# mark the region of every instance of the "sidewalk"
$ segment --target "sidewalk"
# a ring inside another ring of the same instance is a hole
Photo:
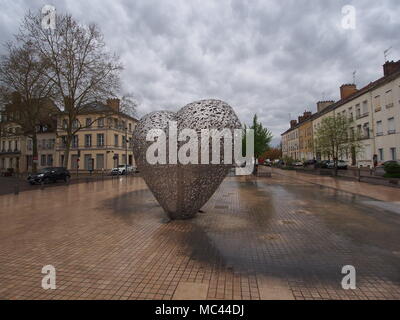
[[[0,177],[0,195],[11,194],[11,193],[27,191],[43,188],[47,188],[56,187],[61,185],[65,185],[65,182],[61,181],[44,185],[31,185],[26,181],[26,176],[17,177]],[[122,177],[124,178],[127,176],[116,176],[96,174],[91,175],[87,174],[79,174],[78,176],[75,174],[71,174],[71,178],[68,184],[84,183],[93,182],[103,180],[113,179],[117,179]],[[139,174],[135,174],[135,176],[139,176]]]
[[[278,174],[303,181],[311,183],[336,189],[342,191],[372,198],[377,200],[391,202],[400,202],[400,189],[393,188],[380,185],[374,185],[367,183],[355,181],[350,181],[338,178],[331,177],[327,176],[318,176],[305,173],[301,173],[296,171],[280,170],[282,169],[273,168],[272,171],[274,174]]]

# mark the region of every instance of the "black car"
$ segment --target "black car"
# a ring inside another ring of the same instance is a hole
[[[315,164],[314,165],[315,168],[327,168],[327,164],[329,163],[329,160],[317,160]]]
[[[60,167],[48,167],[50,168],[45,168],[41,170],[36,174],[29,175],[28,177],[28,181],[31,185],[36,184],[49,183],[53,182],[57,182],[57,180],[62,180],[66,182],[68,182],[70,178],[70,174],[68,170],[64,168]]]

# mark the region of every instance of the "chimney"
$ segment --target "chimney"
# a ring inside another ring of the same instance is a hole
[[[297,121],[295,120],[291,120],[290,123],[290,128],[292,128],[296,126],[297,125]]]
[[[120,110],[120,100],[116,98],[112,99],[107,99],[107,106],[108,106],[114,110],[115,112],[119,112]]]
[[[340,88],[341,101],[347,98],[351,95],[357,92],[357,88],[355,84],[343,84]]]
[[[323,110],[327,107],[333,104],[335,102],[333,101],[320,101],[318,102],[317,103],[317,112],[319,112]]]
[[[387,61],[383,66],[384,74],[384,76],[388,76],[391,74],[396,73],[394,72],[400,71],[400,60],[396,61],[398,62],[391,61]]]
[[[298,123],[299,123],[303,122],[304,118],[303,116],[299,116],[298,119]]]
[[[309,118],[311,118],[312,114],[312,112],[308,111],[304,111],[303,118],[305,120]]]

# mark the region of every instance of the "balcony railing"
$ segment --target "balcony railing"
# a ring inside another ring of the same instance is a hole
[[[21,153],[21,151],[19,150],[13,150],[7,149],[9,150],[1,150],[0,155],[20,155]]]
[[[77,145],[72,146],[72,144],[70,150],[78,150],[78,149],[82,150],[101,149],[114,149],[125,150],[126,148],[126,146],[118,146],[112,145],[114,144],[108,145],[103,144],[101,145],[96,144],[89,146],[81,145],[75,146]],[[64,150],[66,148],[65,144],[57,144],[56,149],[60,150]],[[129,145],[127,150],[131,150],[133,146]]]
[[[356,118],[357,120],[368,116],[369,114],[369,112],[367,112],[362,114],[356,115]]]
[[[397,133],[396,132],[396,130],[388,130],[388,133],[389,135]]]

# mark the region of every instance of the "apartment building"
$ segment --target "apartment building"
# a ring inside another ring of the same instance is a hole
[[[74,135],[69,154],[68,169],[75,171],[98,171],[109,170],[121,164],[135,165],[133,153],[133,131],[137,123],[136,119],[127,115],[120,111],[120,101],[116,99],[110,99],[105,103],[98,102],[86,105],[73,125],[74,128],[82,128]],[[3,172],[11,170],[20,173],[31,172],[35,161],[38,169],[53,166],[63,166],[65,162],[65,149],[66,133],[65,129],[67,118],[57,109],[58,116],[46,125],[37,125],[37,136],[38,158],[33,158],[33,141],[24,131],[21,125],[12,121],[3,114],[1,119],[0,152],[0,171]]]
[[[121,164],[135,165],[133,153],[133,132],[137,122],[136,119],[120,112],[120,103],[119,99],[109,99],[106,104],[99,102],[88,104],[78,117],[73,125],[73,128],[81,128],[74,136],[71,145],[68,162],[68,169],[73,170],[86,171],[90,170],[97,171],[108,170]],[[66,163],[65,159],[66,141],[66,130],[67,117],[59,116],[58,134],[56,145],[56,151],[55,162],[57,166],[62,166]]]
[[[312,116],[312,112],[305,111],[303,115],[299,117],[299,125],[298,129],[299,135],[299,158],[303,160],[309,160],[313,159],[314,155],[313,131]]]
[[[330,101],[321,101],[317,103],[317,111],[311,118],[313,140],[321,125],[321,122],[324,118],[341,114],[353,120],[354,124],[351,130],[356,131],[361,138],[362,152],[356,154],[344,155],[342,159],[348,161],[350,165],[365,166],[373,166],[374,156],[381,162],[400,159],[400,60],[396,62],[392,61],[384,63],[383,69],[384,73],[383,77],[358,90],[355,84],[345,84],[340,87],[340,100],[336,102]],[[300,129],[300,141],[305,134],[296,120],[291,120],[291,128],[282,134],[282,140],[283,150],[290,150],[289,142],[292,141],[288,138],[293,135],[295,131]],[[294,157],[298,154],[289,152],[285,153],[295,159],[308,159],[310,155],[305,156],[304,144],[299,141],[300,147],[299,153],[300,157]],[[314,149],[313,156],[317,159],[321,159],[321,155],[317,154]]]
[[[54,158],[55,150],[54,145],[56,133],[56,117],[51,116],[51,112],[58,112],[58,110],[53,104],[46,100],[41,110],[43,114],[38,119],[38,123],[34,128],[28,129],[23,127],[24,120],[22,120],[22,116],[23,112],[19,103],[17,94],[13,102],[5,107],[1,114],[0,122],[1,126],[0,141],[0,172],[12,171],[17,173],[21,173],[31,171],[33,166],[33,161],[37,162],[37,166],[39,169],[53,163],[52,160]],[[35,130],[38,143],[38,159],[33,159],[33,152],[32,133]]]
[[[371,93],[372,103],[372,107],[371,111],[373,119],[372,121],[375,151],[379,161],[382,162],[389,160],[400,160],[400,77],[398,74],[391,77],[381,85],[373,89]],[[389,69],[385,71],[390,74],[393,71]],[[400,69],[400,60],[398,63]]]
[[[297,120],[291,120],[290,125],[291,126],[289,130],[282,134],[282,153],[283,157],[290,157],[294,159],[299,159],[299,137],[298,133]]]

